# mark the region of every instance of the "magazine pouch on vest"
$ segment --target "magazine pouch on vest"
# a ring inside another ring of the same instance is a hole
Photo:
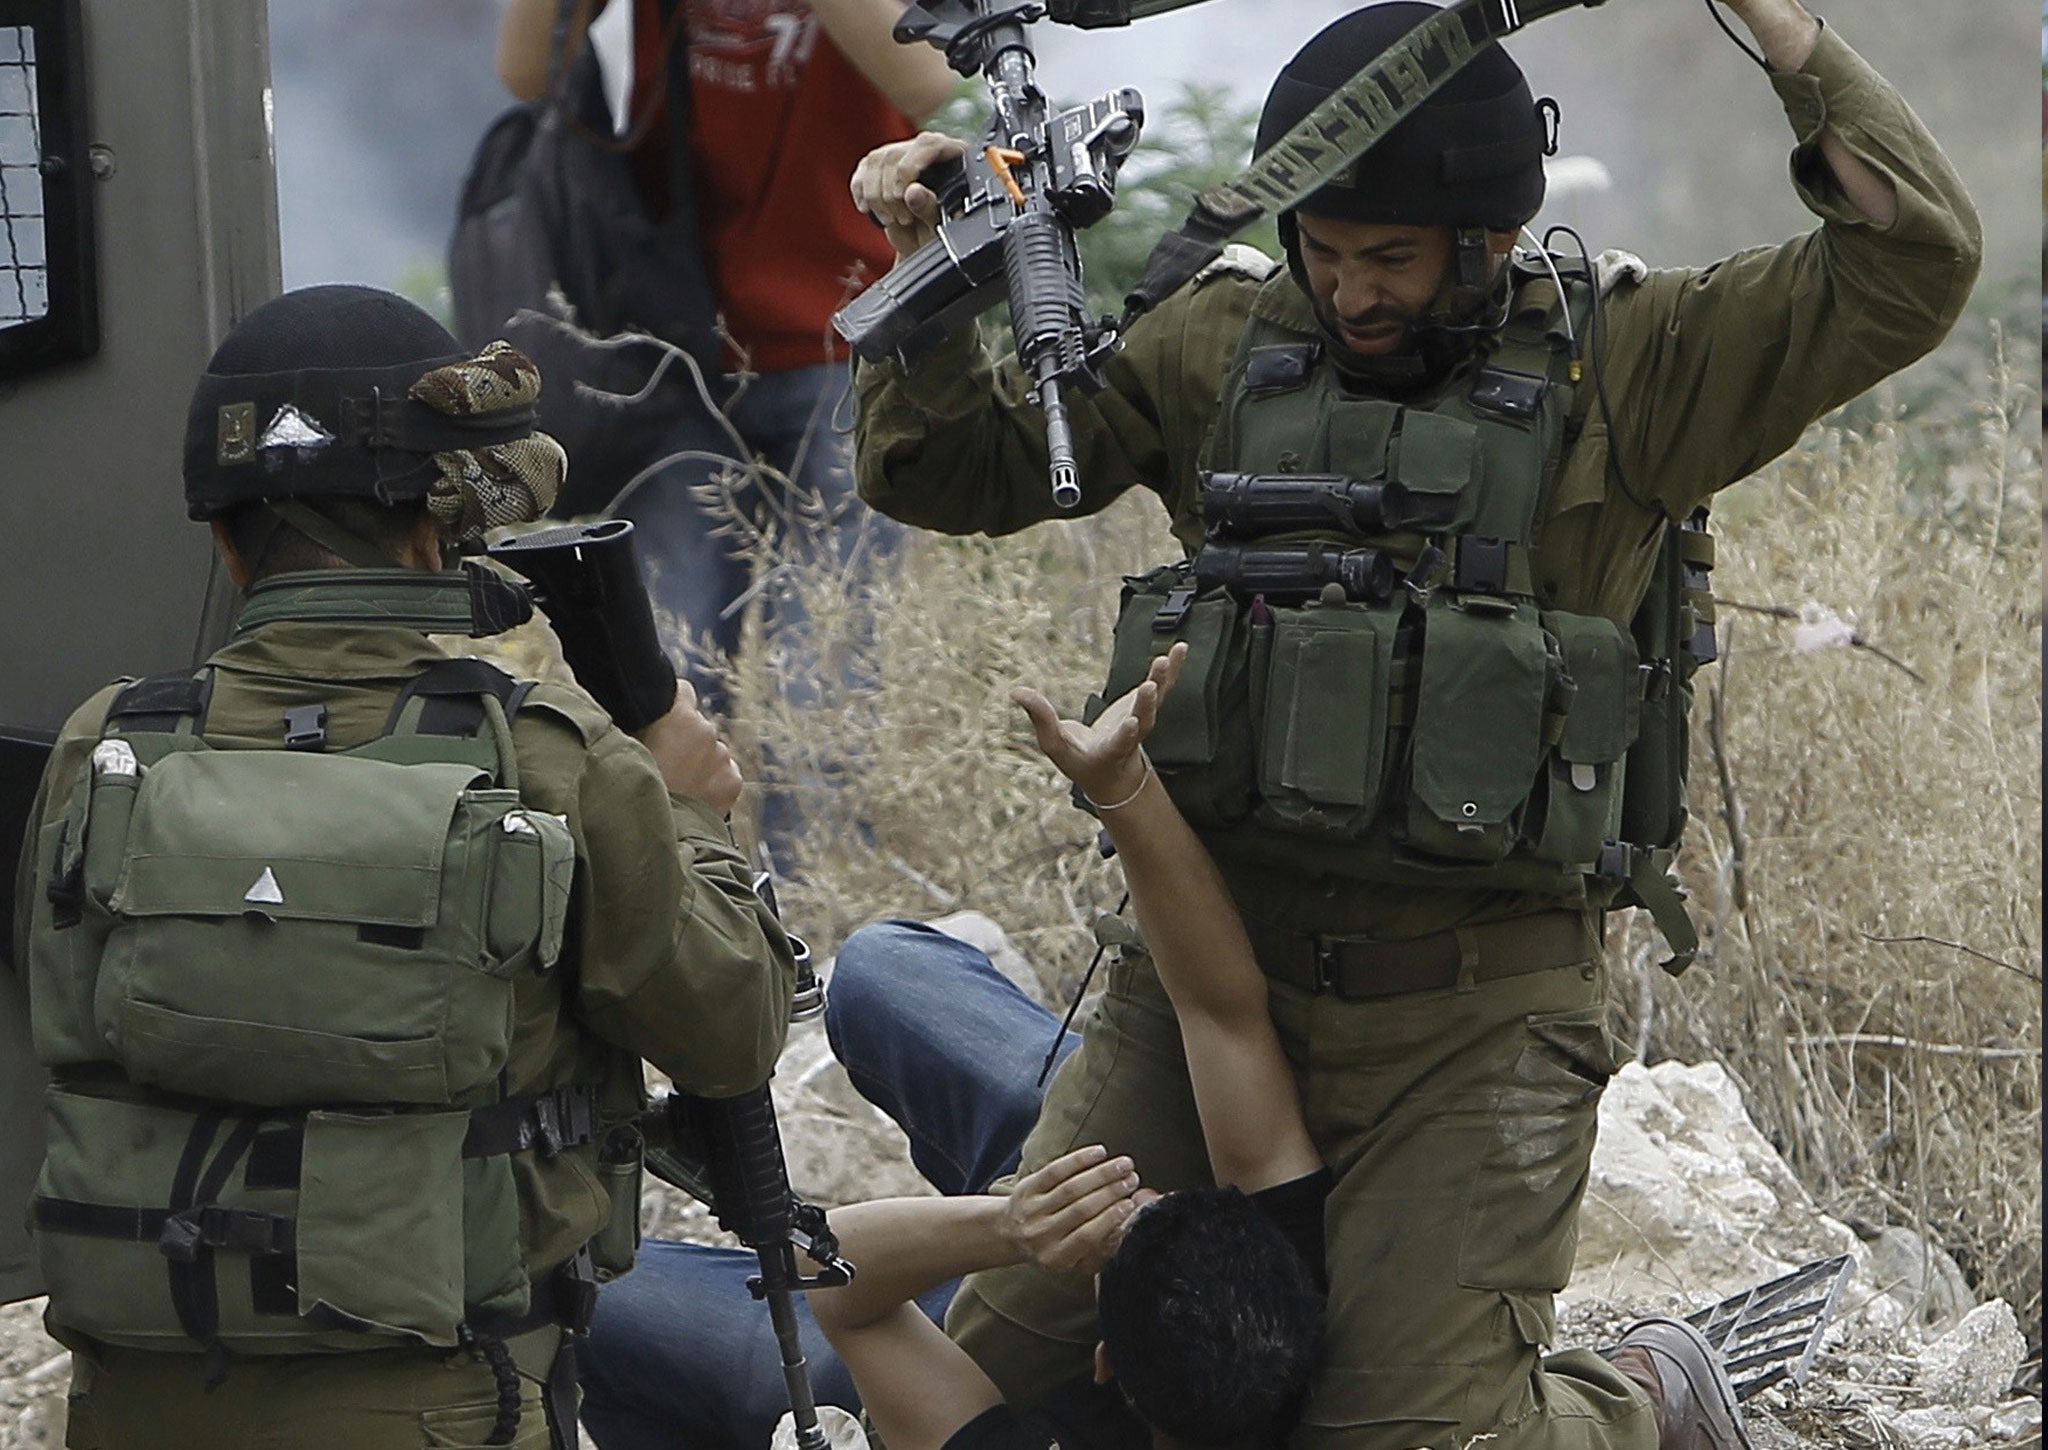
[[[1084,719],[1092,723],[1105,705],[1144,679],[1153,660],[1183,641],[1191,648],[1178,685],[1164,700],[1145,750],[1192,824],[1223,824],[1243,817],[1252,805],[1249,627],[1244,613],[1224,591],[1199,589],[1186,562],[1125,579],[1109,677],[1103,694],[1089,697]]]
[[[1613,847],[1624,839],[1676,843],[1670,819],[1659,837],[1627,836],[1639,737],[1667,720],[1645,703],[1646,662],[1660,643],[1609,619],[1558,609],[1534,579],[1534,550],[1565,452],[1576,379],[1559,289],[1539,269],[1519,268],[1508,322],[1475,363],[1429,395],[1400,402],[1348,392],[1317,337],[1254,311],[1223,397],[1205,511],[1206,542],[1192,561],[1128,581],[1104,700],[1136,686],[1151,658],[1183,639],[1192,646],[1186,675],[1165,703],[1150,752],[1176,802],[1219,854],[1313,876],[1528,892],[1571,902],[1612,895]],[[1570,313],[1583,334],[1590,286],[1580,267],[1560,261]],[[1325,524],[1299,502],[1318,488],[1330,488]],[[1336,568],[1329,550],[1376,565]],[[1219,474],[1239,481],[1224,506]]]
[[[592,1138],[593,1097],[583,1087],[506,1099],[501,1086],[512,1036],[514,981],[551,969],[562,948],[575,853],[565,821],[521,806],[507,720],[524,690],[480,661],[454,660],[426,671],[400,696],[386,735],[347,752],[325,749],[322,706],[287,713],[283,749],[211,749],[201,739],[208,675],[141,680],[118,696],[66,816],[36,842],[45,892],[30,928],[34,1044],[51,1071],[48,1153],[32,1211],[54,1321],[107,1342],[157,1350],[263,1353],[455,1345],[467,1319],[523,1315],[529,1307],[510,1154],[557,1151]]]

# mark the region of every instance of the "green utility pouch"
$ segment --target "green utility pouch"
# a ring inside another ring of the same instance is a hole
[[[1276,612],[1264,671],[1257,758],[1261,823],[1310,835],[1354,838],[1363,834],[1382,808],[1399,723],[1394,663],[1398,607],[1321,603]]]
[[[1643,665],[1644,684],[1640,734],[1628,756],[1619,838],[1652,849],[1676,849],[1686,822],[1693,672],[1714,655],[1713,603],[1708,581],[1714,557],[1706,510],[1698,510],[1681,526],[1668,527],[1643,603],[1631,627]]]
[[[132,1079],[178,1092],[270,1106],[339,1102],[449,1104],[490,1085],[510,1051],[513,974],[537,969],[559,949],[565,893],[542,890],[550,869],[566,869],[567,836],[468,764],[409,764],[290,751],[173,753],[144,771],[126,836],[95,996],[95,1023]]]
[[[1559,641],[1573,691],[1556,749],[1547,757],[1523,830],[1536,858],[1591,871],[1604,842],[1618,838],[1624,777],[1623,758],[1639,732],[1641,707],[1637,652],[1629,632],[1603,617],[1546,612],[1542,624]]]
[[[1445,520],[1439,527],[1449,533],[1463,532],[1470,526],[1484,491],[1473,484],[1482,474],[1479,432],[1471,422],[1442,414],[1405,410],[1389,476],[1404,487],[1433,516]]]
[[[641,1239],[639,1207],[643,1174],[644,1143],[637,1125],[630,1123],[615,1126],[602,1137],[595,1170],[611,1206],[606,1222],[590,1243],[593,1267],[601,1279],[610,1279],[632,1268]]]
[[[139,1102],[57,1084],[47,1094],[49,1146],[34,1205],[39,1256],[57,1322],[107,1342],[152,1350],[191,1350],[195,1339],[247,1354],[366,1348],[365,1333],[425,1345],[452,1346],[465,1309],[463,1219],[446,1207],[461,1201],[467,1112],[324,1112],[271,1116]]]
[[[1464,861],[1501,861],[1517,841],[1518,813],[1530,795],[1547,746],[1545,716],[1562,669],[1535,605],[1484,596],[1457,599],[1440,592],[1432,597],[1426,619],[1418,686],[1405,846],[1423,854]]]
[[[1106,705],[1143,682],[1152,661],[1183,641],[1191,647],[1178,683],[1163,702],[1145,750],[1184,816],[1195,826],[1225,824],[1241,818],[1250,810],[1253,772],[1250,645],[1251,628],[1236,600],[1221,589],[1199,594],[1193,585],[1190,566],[1181,562],[1126,580],[1108,678],[1099,697],[1091,698],[1084,718],[1091,723]]]

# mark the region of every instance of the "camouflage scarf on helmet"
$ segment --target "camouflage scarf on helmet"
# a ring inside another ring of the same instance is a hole
[[[496,526],[534,521],[554,503],[566,476],[567,458],[559,443],[539,431],[509,443],[433,454],[440,475],[426,497],[429,509],[459,539],[466,540]],[[476,416],[534,405],[542,384],[536,364],[503,340],[491,342],[475,358],[435,369],[421,377],[410,389],[410,397],[454,418]]]

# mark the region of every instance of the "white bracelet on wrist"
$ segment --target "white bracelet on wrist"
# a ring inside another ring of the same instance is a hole
[[[1082,797],[1087,804],[1098,812],[1106,812],[1123,808],[1131,804],[1143,793],[1155,774],[1152,764],[1147,760],[1144,773],[1138,785],[1131,793],[1121,800],[1111,803],[1098,802],[1082,791]]]

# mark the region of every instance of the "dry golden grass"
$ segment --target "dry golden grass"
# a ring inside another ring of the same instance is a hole
[[[1662,942],[1636,912],[1612,930],[1619,1028],[1646,1058],[1720,1059],[1742,1083],[1751,1110],[1831,1212],[1920,1227],[1956,1255],[1980,1291],[2013,1301],[2038,1351],[2041,1319],[2041,583],[2038,353],[2008,359],[1995,330],[1976,322],[1977,337],[1950,349],[1906,421],[1880,397],[1811,432],[1798,450],[1720,501],[1717,596],[1794,614],[1811,605],[1844,619],[1868,647],[1795,649],[1795,621],[1723,605],[1720,661],[1697,677],[1691,833],[1684,869],[1705,938],[1700,967],[1676,982],[1656,970]],[[1089,921],[1116,906],[1121,886],[1007,699],[1014,683],[1034,683],[1069,711],[1100,684],[1119,578],[1176,554],[1151,496],[1134,496],[1102,517],[1000,540],[913,537],[873,585],[783,558],[773,535],[737,531],[814,620],[814,642],[801,654],[755,630],[732,680],[733,734],[751,775],[798,798],[804,822],[784,913],[825,952],[864,920],[976,908],[1001,921],[1057,994],[1071,993],[1093,949]]]
[[[1684,870],[1708,939],[1698,971],[1675,983],[1657,973],[1647,924],[1631,922],[1620,953],[1626,1030],[1652,1055],[1717,1056],[1741,1079],[1750,1109],[1823,1203],[1839,1216],[1923,1227],[1957,1257],[1979,1290],[2011,1299],[2039,1350],[2041,1305],[2042,636],[2038,366],[2017,374],[1993,350],[1957,447],[1930,450],[1908,430],[1881,422],[1860,434],[1824,430],[1728,501],[1714,591],[1723,601],[1832,608],[1872,646],[1797,651],[1792,623],[1722,606],[1721,661],[1697,677],[1691,832]],[[1906,460],[1947,454],[1945,478],[1915,477]]]

